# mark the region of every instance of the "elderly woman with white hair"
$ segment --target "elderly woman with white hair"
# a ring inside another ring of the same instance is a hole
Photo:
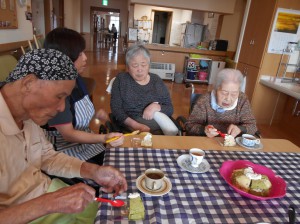
[[[199,135],[203,136],[214,137],[218,135],[218,131],[229,134],[235,137],[242,134],[254,134],[257,132],[256,121],[252,113],[249,101],[246,95],[241,90],[243,82],[243,76],[239,70],[231,69],[222,69],[217,75],[214,84],[214,89],[210,92],[202,95],[197,101],[186,123],[187,135]]]

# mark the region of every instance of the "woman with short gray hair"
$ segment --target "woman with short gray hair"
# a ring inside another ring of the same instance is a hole
[[[203,136],[214,137],[218,135],[218,130],[224,133],[230,134],[234,137],[247,133],[252,135],[257,132],[256,121],[251,111],[251,107],[246,95],[241,90],[243,82],[243,76],[239,70],[231,69],[223,69],[218,73],[214,82],[214,87],[213,91],[202,95],[197,101],[190,115],[186,124],[187,135],[199,135]]]
[[[178,129],[169,117],[173,114],[173,107],[168,89],[161,78],[155,74],[149,73],[150,65],[150,52],[142,45],[133,45],[128,50],[126,54],[126,63],[128,71],[118,74],[112,85],[111,94],[111,110],[119,125],[123,126],[128,131],[132,131],[137,130],[154,134],[177,135]]]

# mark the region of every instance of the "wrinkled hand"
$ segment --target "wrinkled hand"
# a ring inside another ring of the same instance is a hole
[[[101,109],[100,109],[96,112],[95,117],[95,118],[101,120],[99,121],[104,122],[108,120],[109,120],[109,119],[108,115],[105,110]]]
[[[115,168],[111,166],[99,166],[97,170],[93,179],[100,185],[102,186],[100,190],[105,191],[103,192],[109,193],[114,192],[114,196],[116,196],[123,193],[123,192],[127,191],[127,182],[125,178],[121,172]]]
[[[139,130],[141,132],[150,132],[150,127],[149,127],[146,125],[139,123],[139,125],[137,126],[138,127],[133,130]]]
[[[124,137],[122,133],[112,132],[113,133],[109,133],[105,135],[105,141],[111,138],[116,137],[120,137],[115,140],[110,142],[109,144],[114,147],[116,147],[122,145],[124,142]]]
[[[82,183],[78,183],[80,184],[73,185],[69,187],[65,187],[51,193],[46,193],[44,196],[45,204],[46,202],[48,207],[49,205],[54,214],[54,212],[61,213],[78,213],[83,211],[90,202],[94,200],[95,196],[95,190],[91,187]]]
[[[212,138],[218,135],[217,129],[213,126],[212,125],[209,125],[205,126],[205,127],[204,131],[207,136],[207,137]]]
[[[152,103],[146,107],[143,112],[143,118],[147,120],[152,120],[154,116],[154,113],[161,110],[161,108],[159,104],[157,103]]]
[[[233,136],[234,137],[235,137],[241,133],[241,131],[238,127],[238,126],[232,124],[228,127],[227,132],[227,133]]]

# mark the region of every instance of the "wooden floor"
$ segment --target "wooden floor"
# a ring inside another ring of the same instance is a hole
[[[126,49],[121,41],[113,43],[98,42],[96,36],[91,38],[90,36],[84,35],[87,43],[86,54],[88,58],[88,65],[83,75],[87,77],[91,77],[95,79],[97,84],[96,89],[93,94],[93,102],[96,110],[102,108],[109,112],[110,112],[110,96],[106,91],[109,81],[120,72],[126,70],[125,61],[125,54],[124,52]],[[189,108],[191,88],[186,88],[184,84],[180,84],[170,81],[164,81],[169,89],[174,108],[173,118],[182,115],[187,117],[189,113]],[[300,147],[300,140],[299,135],[293,136],[283,132],[278,127],[271,127],[268,125],[258,125],[258,126],[263,138],[281,138],[289,140]],[[203,93],[207,91],[208,86],[204,84],[195,84],[195,92]],[[98,131],[99,123],[94,119],[90,126],[94,131]]]

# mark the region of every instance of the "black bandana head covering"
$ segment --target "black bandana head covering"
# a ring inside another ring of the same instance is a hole
[[[78,76],[78,72],[70,58],[61,52],[53,49],[35,49],[23,55],[18,62],[15,68],[9,75],[6,80],[6,83],[15,82],[13,81],[19,80],[23,78],[29,74],[35,74],[39,79],[46,80],[75,80]]]

